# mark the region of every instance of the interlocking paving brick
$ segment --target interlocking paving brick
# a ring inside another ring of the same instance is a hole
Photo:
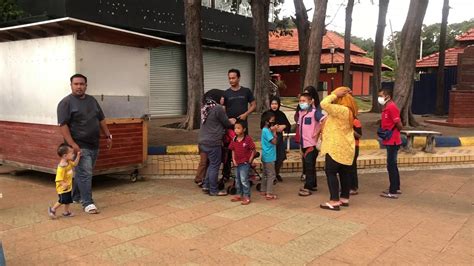
[[[50,238],[61,243],[66,243],[75,240],[83,238],[90,235],[97,234],[95,232],[87,229],[85,229],[79,226],[75,226],[68,228],[64,229],[54,232],[49,235]]]
[[[206,227],[190,223],[185,223],[168,229],[163,232],[165,233],[179,238],[186,239],[190,239],[206,233],[210,230]]]
[[[137,223],[142,221],[150,219],[155,217],[155,215],[145,212],[141,211],[137,211],[135,212],[134,212],[122,215],[119,216],[114,218],[114,219],[124,223],[131,224]]]
[[[120,264],[128,262],[147,255],[151,253],[151,250],[131,243],[125,243],[109,248],[95,254],[102,259],[110,261],[114,263],[120,263]]]
[[[145,236],[154,232],[154,230],[140,226],[135,225],[131,225],[129,226],[123,227],[107,232],[106,234],[119,239],[126,241],[134,239],[140,237]]]
[[[323,216],[318,215],[314,214],[304,213],[299,215],[291,217],[283,222],[276,225],[272,228],[286,232],[300,235],[308,232],[330,221],[330,218]]]

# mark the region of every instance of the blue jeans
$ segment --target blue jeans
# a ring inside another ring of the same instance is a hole
[[[399,145],[386,145],[387,153],[387,172],[388,170],[390,184],[389,191],[392,194],[396,194],[397,190],[400,190],[400,178],[398,169],[397,160],[398,155]]]
[[[210,195],[214,195],[218,193],[218,174],[220,166],[222,159],[222,146],[212,146],[200,145],[201,152],[207,154],[209,165],[207,169],[206,176],[203,183],[203,188],[208,188]]]
[[[249,176],[250,164],[246,163],[245,164],[241,164],[237,166],[236,171],[236,176],[235,183],[236,193],[237,195],[241,195],[243,197],[250,197],[250,185],[248,177]]]
[[[99,151],[98,149],[94,150],[90,149],[81,149],[81,157],[79,163],[76,167],[73,182],[73,201],[81,201],[83,207],[87,207],[89,205],[94,203],[92,196],[92,183],[93,169],[95,165]]]

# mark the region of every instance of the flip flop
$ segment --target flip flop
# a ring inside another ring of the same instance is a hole
[[[74,217],[74,214],[73,213],[69,211],[70,212],[64,212],[62,215],[65,217]]]
[[[320,208],[333,211],[340,211],[340,206],[338,205],[332,205],[328,202],[327,202],[323,204],[320,204]]]
[[[306,189],[300,189],[299,193],[297,194],[302,197],[306,197],[312,195],[312,192],[310,190]]]
[[[340,204],[341,202],[340,206],[347,207],[349,207],[349,202],[342,202],[341,200]]]
[[[266,200],[276,200],[277,198],[277,196],[273,194],[268,194],[265,196]]]
[[[354,190],[350,192],[350,195],[358,195],[359,193],[360,192]]]

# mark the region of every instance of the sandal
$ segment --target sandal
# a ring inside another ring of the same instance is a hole
[[[72,212],[68,211],[69,212],[64,212],[62,215],[65,217],[74,217],[74,214]]]
[[[97,214],[100,212],[96,209],[98,208],[93,204],[89,204],[91,205],[86,206],[84,209],[85,212],[89,214]]]
[[[57,217],[56,218],[56,213],[57,212],[53,211],[52,207],[48,207],[48,215],[49,215],[51,219],[56,219]]]
[[[231,200],[231,202],[237,202],[242,201],[242,198],[239,196],[234,196]]]
[[[328,202],[327,202],[323,204],[320,204],[320,208],[328,210],[336,211],[340,211],[340,205],[332,205]]]
[[[241,205],[246,205],[250,204],[251,200],[250,202],[250,198],[246,197],[244,197],[241,203]]]
[[[344,202],[340,201],[340,206],[347,207],[349,207],[349,202]]]
[[[357,195],[360,193],[356,190],[350,190],[350,195]]]
[[[312,195],[312,192],[310,190],[306,189],[300,189],[299,193],[297,194],[302,197],[306,197]]]
[[[273,194],[266,194],[265,198],[267,199],[265,200],[276,200],[277,198],[277,196]]]

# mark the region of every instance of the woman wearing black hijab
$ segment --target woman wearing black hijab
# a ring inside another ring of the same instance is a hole
[[[222,158],[222,141],[225,133],[225,129],[230,127],[235,123],[235,119],[229,119],[226,114],[224,108],[221,104],[223,103],[224,92],[218,89],[214,89],[207,92],[204,96],[201,111],[201,126],[198,139],[199,147],[200,152],[205,153],[209,162],[205,179],[203,185],[203,191],[207,192],[212,196],[223,196],[227,194],[226,192],[218,190],[217,179],[218,181],[218,173]]]
[[[275,165],[275,169],[277,180],[280,182],[284,181],[280,175],[280,170],[282,166],[284,161],[287,159],[286,154],[286,147],[283,136],[283,132],[289,133],[291,128],[290,122],[288,120],[285,114],[280,110],[281,102],[279,97],[273,96],[270,101],[270,111],[274,113],[275,117],[275,122],[278,126],[277,135],[277,159]]]

